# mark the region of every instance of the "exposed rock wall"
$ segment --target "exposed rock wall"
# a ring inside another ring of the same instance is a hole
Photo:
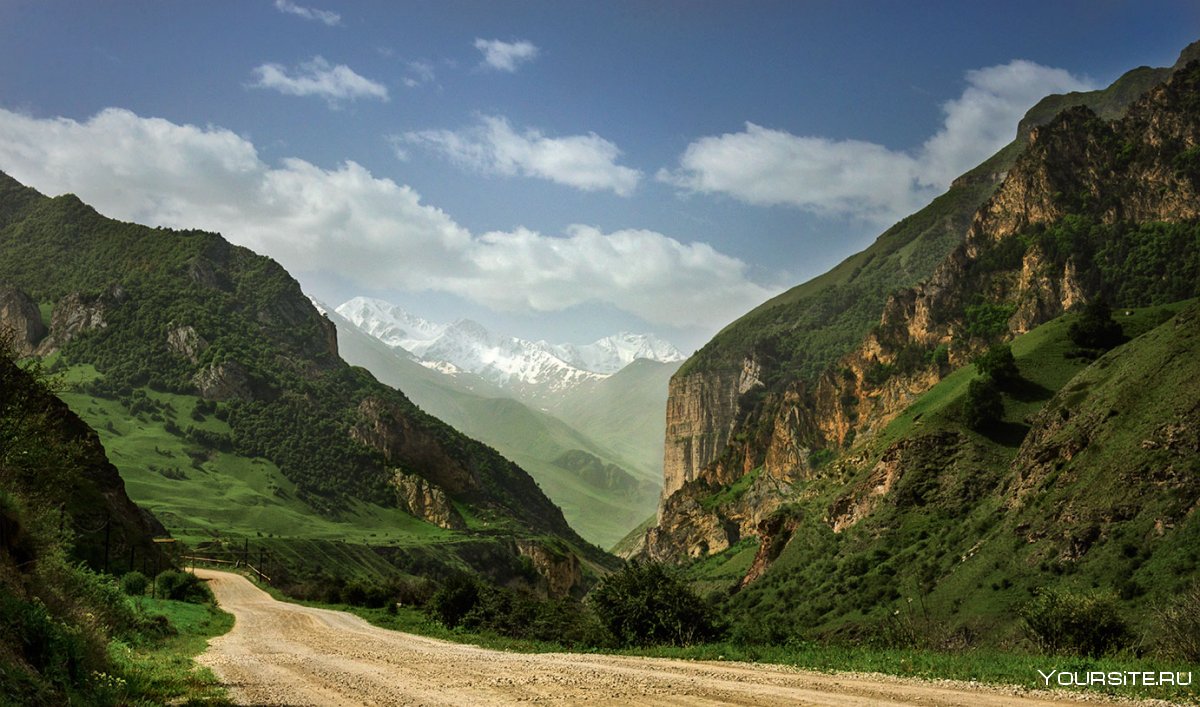
[[[407,512],[442,528],[459,530],[466,529],[467,524],[442,489],[423,478],[396,470],[392,479],[392,483],[396,490],[401,505]]]
[[[518,555],[529,558],[538,574],[544,579],[548,596],[558,598],[566,597],[581,592],[583,585],[582,565],[577,555],[570,553],[554,551],[539,541],[519,538],[516,542]]]
[[[388,463],[400,465],[417,472],[454,497],[478,490],[478,480],[460,463],[448,455],[439,441],[427,432],[414,425],[411,417],[379,398],[369,397],[359,404],[360,421],[350,429],[350,436],[357,441],[383,454]]]
[[[701,471],[711,464],[725,448],[741,410],[739,402],[744,394],[763,385],[760,379],[761,367],[756,361],[746,359],[739,370],[700,373],[672,378],[669,385],[666,419],[663,498],[666,498],[700,476]]]
[[[18,356],[29,356],[35,351],[38,344],[47,334],[47,329],[43,322],[37,304],[25,293],[12,288],[0,287],[0,336],[11,336],[10,344]]]

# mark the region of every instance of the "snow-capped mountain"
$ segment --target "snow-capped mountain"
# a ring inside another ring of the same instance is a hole
[[[526,395],[540,395],[568,390],[584,383],[602,380],[639,357],[665,362],[681,361],[684,357],[674,346],[654,336],[622,333],[586,345],[554,344],[495,334],[476,322],[464,319],[450,324],[433,323],[411,314],[400,307],[377,299],[357,297],[335,308],[337,312],[363,331],[391,347],[408,351],[426,366],[443,372],[468,371],[492,382]]]
[[[352,322],[363,331],[393,348],[401,348],[420,357],[422,350],[442,336],[448,326],[429,322],[385,301],[357,296],[337,307],[335,311]]]
[[[614,373],[638,359],[648,359],[663,362],[675,362],[684,360],[683,354],[671,344],[653,335],[622,332],[612,336],[605,337],[587,345],[578,345],[566,344],[554,346],[553,349],[560,358],[576,367],[598,373]]]

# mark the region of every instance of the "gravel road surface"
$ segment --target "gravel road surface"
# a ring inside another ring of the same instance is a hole
[[[209,582],[221,606],[237,617],[233,630],[213,640],[199,662],[211,667],[241,705],[506,705],[515,703],[657,705],[957,705],[974,707],[1080,705],[1074,696],[1021,689],[986,688],[959,682],[927,682],[869,674],[805,672],[784,666],[579,654],[525,654],[496,651],[377,628],[350,614],[278,602],[240,575],[197,568],[196,573]],[[1087,704],[1114,704],[1092,699]]]

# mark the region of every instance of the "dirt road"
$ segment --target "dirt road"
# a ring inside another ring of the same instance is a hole
[[[237,618],[232,632],[211,641],[209,650],[200,657],[229,687],[240,705],[494,705],[530,702],[550,704],[783,705],[959,705],[976,707],[1080,705],[1068,696],[906,680],[875,675],[813,673],[777,666],[578,654],[523,654],[502,652],[380,629],[350,614],[277,602],[240,575],[200,569],[195,572],[209,582],[220,604]]]

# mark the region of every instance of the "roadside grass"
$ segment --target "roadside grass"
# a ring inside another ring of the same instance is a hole
[[[910,649],[890,649],[856,645],[836,645],[809,643],[781,646],[739,645],[724,642],[685,647],[662,647],[621,652],[625,654],[696,660],[723,660],[790,665],[799,668],[824,672],[864,672],[932,680],[950,680],[1027,689],[1048,689],[1042,673],[1137,672],[1165,672],[1184,673],[1183,679],[1193,684],[1187,687],[1130,685],[1120,686],[1058,687],[1053,677],[1048,688],[1080,692],[1096,693],[1128,698],[1153,699],[1200,704],[1200,690],[1192,679],[1200,670],[1200,666],[1180,664],[1121,655],[1094,659],[1075,656],[1059,656],[980,649],[957,652]]]
[[[152,626],[157,625],[158,631],[147,631],[128,641],[113,641],[108,648],[114,674],[102,677],[107,691],[117,704],[142,705],[176,704],[189,705],[232,705],[225,689],[209,669],[196,665],[193,659],[205,650],[209,639],[224,634],[232,628],[235,619],[232,615],[212,605],[141,597],[132,600]],[[164,617],[171,627],[165,630],[155,620],[156,616]]]

